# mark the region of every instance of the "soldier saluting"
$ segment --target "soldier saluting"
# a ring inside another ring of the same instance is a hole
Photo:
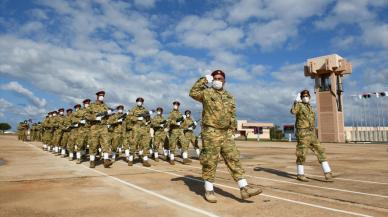
[[[260,194],[262,191],[260,187],[253,185],[248,185],[247,181],[245,178],[245,172],[241,165],[239,152],[236,147],[233,137],[233,133],[237,126],[235,101],[233,96],[228,93],[224,88],[225,78],[225,73],[220,70],[216,70],[211,74],[200,78],[193,86],[190,92],[190,96],[194,99],[202,103],[203,108],[202,115],[202,128],[201,133],[203,142],[200,157],[200,161],[202,165],[202,176],[205,182],[205,199],[209,202],[213,203],[217,202],[214,192],[213,187],[218,160],[219,155],[221,154],[233,178],[239,184],[241,196],[244,199]],[[206,83],[212,83],[212,87],[208,88]]]
[[[325,149],[321,146],[319,141],[316,136],[315,131],[315,114],[310,104],[310,94],[308,90],[302,90],[297,96],[291,109],[291,113],[295,115],[296,119],[296,133],[297,141],[296,152],[297,176],[297,180],[305,182],[309,181],[304,174],[304,165],[308,149],[311,149],[318,159],[320,163],[324,173],[326,181],[332,182],[333,180],[331,169],[326,159]]]

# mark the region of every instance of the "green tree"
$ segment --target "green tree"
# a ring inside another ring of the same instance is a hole
[[[281,140],[284,136],[283,132],[280,127],[279,125],[275,125],[274,127],[270,129],[270,136],[271,140]]]
[[[5,131],[11,129],[11,125],[7,123],[0,123],[0,130],[2,131],[3,135]]]

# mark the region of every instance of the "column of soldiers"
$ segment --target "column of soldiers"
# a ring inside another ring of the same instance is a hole
[[[28,133],[29,129],[29,125],[27,121],[27,120],[24,121],[19,123],[17,127],[17,130],[18,140],[27,141]]]
[[[78,104],[74,106],[74,110],[70,108],[65,111],[63,107],[55,111],[49,112],[42,122],[33,126],[34,134],[40,134],[35,140],[41,140],[43,143],[42,149],[64,158],[67,157],[71,161],[76,160],[77,165],[86,159],[87,153],[89,154],[90,167],[95,168],[97,160],[102,159],[105,168],[109,168],[114,162],[120,158],[120,153],[124,152],[123,158],[130,167],[134,164],[136,156],[143,166],[150,167],[150,158],[157,162],[161,158],[174,166],[176,149],[178,146],[183,160],[183,164],[191,164],[188,153],[189,144],[191,143],[195,149],[196,157],[199,157],[200,150],[198,144],[198,137],[193,133],[198,123],[192,119],[190,110],[186,110],[184,115],[179,112],[180,103],[177,101],[173,102],[173,108],[166,120],[163,114],[163,108],[159,107],[155,110],[148,110],[144,105],[144,98],[140,97],[136,99],[136,105],[125,113],[123,105],[119,105],[115,108],[110,108],[104,103],[105,91],[100,91],[96,93],[96,99],[94,103],[89,99],[85,99],[82,106]]]

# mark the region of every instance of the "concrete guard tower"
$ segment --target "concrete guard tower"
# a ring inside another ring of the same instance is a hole
[[[330,55],[312,58],[307,60],[307,62],[304,68],[304,72],[305,76],[308,76],[315,80],[315,89],[317,105],[318,127],[318,137],[321,142],[345,142],[344,127],[343,100],[342,94],[343,90],[342,85],[342,78],[344,75],[351,74],[352,70],[352,64],[337,54]]]

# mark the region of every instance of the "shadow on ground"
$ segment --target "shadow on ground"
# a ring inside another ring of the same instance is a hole
[[[202,180],[202,178],[189,175],[187,175],[183,177],[179,177],[171,179],[171,181],[182,181],[184,182],[187,187],[188,185],[189,190],[202,197],[204,197],[204,186],[202,181],[198,181],[201,180]],[[240,202],[247,203],[253,203],[252,201],[244,200],[228,192],[227,192],[220,188],[216,187],[214,187],[214,189],[215,193],[224,197],[228,197]]]

